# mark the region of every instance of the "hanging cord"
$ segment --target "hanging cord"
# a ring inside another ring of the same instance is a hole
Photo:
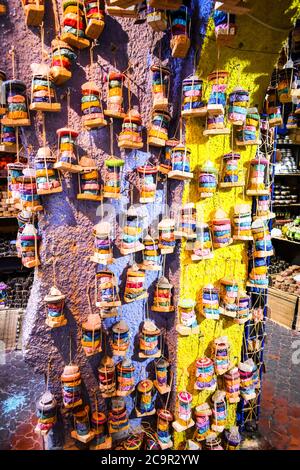
[[[54,19],[54,23],[56,36],[57,37],[59,38],[61,33],[61,29],[58,12],[57,0],[52,0],[52,7]]]
[[[15,48],[13,45],[9,51],[9,55],[11,56],[12,74],[12,79],[15,80],[15,64],[16,66],[15,61]]]

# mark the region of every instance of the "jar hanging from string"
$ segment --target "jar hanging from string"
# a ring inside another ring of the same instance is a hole
[[[252,213],[251,204],[238,204],[234,206],[233,225],[233,240],[240,240],[242,241],[253,240],[252,232],[251,231]]]
[[[243,291],[238,292],[236,317],[234,319],[234,323],[240,324],[244,324],[245,323],[250,319],[251,319],[250,306],[251,298],[247,294],[247,293]]]
[[[125,214],[124,220],[124,224],[122,228],[121,239],[121,245],[120,250],[121,254],[126,255],[140,251],[144,250],[144,246],[141,241],[143,228],[142,223],[142,219],[137,210],[132,204]]]
[[[122,72],[114,71],[110,71],[106,77],[107,87],[107,108],[104,112],[105,115],[113,118],[120,119],[124,119],[125,115],[123,107],[123,91],[125,76]]]
[[[238,280],[235,277],[235,275],[231,276],[225,277],[220,280],[220,292],[221,302],[220,313],[227,316],[234,318],[236,315],[237,307],[238,309],[237,303],[239,288]]]
[[[278,81],[277,90],[279,101],[284,104],[292,102],[292,97],[297,96],[296,89],[297,91],[298,70],[293,67],[285,67],[279,72],[278,77]]]
[[[214,363],[210,358],[206,357],[202,357],[196,360],[196,380],[193,389],[203,391],[201,390],[216,391],[217,381],[214,368]]]
[[[221,46],[224,45],[228,45],[232,43],[236,35],[237,30],[236,23],[236,15],[230,13],[226,11],[221,11],[215,8],[214,12],[213,17],[215,29],[215,33],[217,44]]]
[[[38,149],[37,153],[34,159],[34,166],[36,171],[36,175],[37,195],[47,195],[54,194],[62,192],[62,185],[61,178],[59,172],[55,167],[56,163],[56,156],[52,154],[51,150],[47,145]]]
[[[169,361],[162,356],[163,357],[161,357],[155,361],[155,378],[154,383],[153,381],[155,387],[161,395],[167,393],[169,393],[171,389],[170,385],[168,383],[168,377],[169,373],[168,372],[170,365]]]
[[[107,125],[107,121],[105,120],[101,98],[101,90],[94,81],[85,82],[81,87],[82,98],[81,99],[81,109],[83,114],[82,121],[84,128],[89,129],[87,130],[98,129]]]
[[[297,114],[293,113],[289,113],[286,124],[286,128],[290,130],[291,129],[297,129],[298,127],[298,119]]]
[[[261,258],[273,256],[274,252],[269,229],[267,221],[259,220],[261,219],[256,219],[252,224],[251,228],[254,242],[253,245],[254,250],[253,254],[254,258]]]
[[[153,304],[151,307],[151,310],[157,312],[173,312],[175,309],[172,299],[172,292],[173,286],[165,276],[161,276],[156,284],[154,295]]]
[[[249,162],[249,170],[248,185],[246,193],[249,196],[254,196],[269,195],[270,192],[269,187],[269,180],[270,164],[269,160],[262,155],[263,154],[258,153],[256,157]]]
[[[218,432],[222,432],[226,425],[228,414],[226,398],[226,391],[218,390],[211,396],[212,408],[212,425],[211,427],[213,431]]]
[[[23,266],[29,268],[36,267],[40,265],[40,261],[38,255],[38,246],[41,239],[41,235],[38,235],[37,231],[33,225],[28,223],[25,226],[21,234],[20,235],[21,259]]]
[[[215,373],[218,375],[222,375],[227,372],[231,365],[230,360],[230,346],[229,341],[227,336],[223,336],[218,338],[213,341],[212,354],[214,359],[214,363]]]
[[[181,5],[178,10],[169,12],[170,23],[171,33],[171,37],[170,44],[172,57],[177,58],[185,58],[189,50],[191,41],[190,42],[191,19],[190,15],[189,10],[185,5]]]
[[[121,303],[119,295],[118,282],[115,274],[107,269],[97,269],[95,281],[96,306],[102,308],[108,309],[112,308],[114,309],[117,307],[121,306]]]
[[[50,67],[43,63],[32,63],[30,67],[33,75],[32,77],[31,90],[31,103],[29,109],[34,111],[53,112],[61,112],[61,104],[57,102],[56,92],[54,83],[51,78],[50,73]]]
[[[178,146],[174,147],[171,151],[171,166],[172,166],[171,170],[168,174],[168,178],[180,180],[189,180],[193,178],[193,174],[190,168],[190,160],[191,150],[183,144],[179,144]]]
[[[102,337],[101,320],[99,315],[94,313],[90,313],[87,318],[87,321],[82,323],[82,329],[81,344],[83,349],[86,356],[91,356],[97,354],[102,351]]]
[[[118,144],[119,148],[124,149],[140,149],[143,147],[142,136],[142,119],[140,113],[135,109],[130,109],[123,119],[122,130],[118,138]]]
[[[205,443],[204,450],[215,451],[217,451],[224,450],[221,444],[221,439],[215,432],[211,432],[206,438]]]
[[[220,306],[219,293],[219,289],[212,284],[206,284],[202,289],[201,308],[201,312],[204,317],[208,319],[219,320],[220,316]]]
[[[269,127],[281,126],[283,121],[282,118],[281,110],[281,106],[278,102],[277,97],[277,92],[276,88],[272,87],[268,87],[267,92],[265,104],[266,112],[268,116]]]
[[[44,17],[45,8],[44,4],[44,0],[22,0],[22,4],[25,16],[25,21],[27,26],[39,26],[42,24]]]
[[[81,168],[78,163],[78,159],[76,145],[76,139],[80,133],[68,127],[66,128],[57,129],[56,133],[58,137],[58,157],[57,161],[54,166],[54,168],[59,170],[73,173],[77,173],[81,171]]]
[[[112,228],[110,222],[102,221],[93,227],[94,243],[94,254],[90,257],[91,261],[96,262],[94,263],[105,265],[113,263],[113,249]]]
[[[117,377],[117,386],[116,395],[124,397],[130,395],[134,391],[135,387],[135,383],[134,374],[135,368],[133,364],[130,359],[126,358],[119,362],[116,367]]]
[[[174,418],[173,414],[169,410],[165,408],[160,408],[162,409],[157,410],[157,431],[156,433],[159,444],[162,450],[168,449],[173,447],[172,435],[171,434],[170,426]]]
[[[123,397],[112,397],[111,402],[111,409],[108,414],[108,420],[109,434],[112,435],[115,433],[126,432],[129,428],[129,423],[125,400]]]
[[[110,344],[112,350],[113,356],[125,356],[128,350],[130,343],[130,337],[129,328],[127,324],[124,320],[121,320],[113,325],[111,330],[112,334]]]
[[[201,117],[206,116],[207,112],[207,108],[205,103],[202,98],[203,88],[203,80],[198,77],[198,75],[192,75],[185,78],[182,83],[182,102],[181,115],[183,118],[196,117]]]
[[[25,167],[23,163],[16,161],[16,162],[7,164],[7,187],[8,197],[7,202],[13,204],[19,203],[21,199],[20,189],[21,185],[20,182],[23,178],[23,171]]]
[[[169,254],[173,253],[176,245],[175,235],[174,230],[175,232],[175,220],[170,218],[164,218],[158,223],[159,237],[159,242],[158,246],[162,255]]]
[[[198,443],[206,439],[206,437],[211,433],[210,426],[210,418],[212,414],[211,408],[208,403],[203,403],[203,404],[196,406],[194,411],[195,419],[195,429],[193,439]]]
[[[161,356],[161,351],[159,343],[161,334],[161,330],[157,327],[153,321],[149,319],[146,319],[143,324],[141,331],[139,335],[139,358],[145,359],[146,358],[156,358]]]
[[[253,287],[262,289],[266,289],[269,285],[268,266],[268,257],[258,258],[252,257],[249,261],[249,274],[247,282],[247,287]]]
[[[151,7],[149,1],[147,1],[147,11],[146,16],[147,24],[156,32],[161,32],[167,30],[168,26],[167,18],[167,14],[166,11],[165,11]]]
[[[0,152],[11,153],[13,154],[18,153],[17,143],[18,137],[17,133],[19,128],[15,128],[10,126],[6,126],[1,124],[0,139]]]
[[[168,175],[172,168],[171,157],[171,153],[172,149],[180,144],[180,142],[176,139],[168,139],[164,148],[160,153],[159,159],[158,172],[158,180],[164,182],[167,180]]]
[[[28,111],[28,103],[26,91],[26,84],[19,80],[9,80],[2,83],[2,90],[4,90],[6,98],[7,106],[6,112],[4,116],[1,120],[2,125],[12,127],[23,127],[31,125],[30,118]]]
[[[74,425],[74,430],[71,431],[71,437],[76,440],[86,444],[94,439],[95,435],[93,430],[91,429],[89,415],[89,406],[87,405],[73,411]]]
[[[66,42],[71,46],[80,49],[86,48],[90,46],[90,41],[85,36],[85,26],[84,5],[82,0],[63,0],[62,4],[63,14],[63,25],[61,37],[62,41]]]
[[[97,410],[92,413],[91,420],[91,429],[94,434],[94,438],[89,449],[94,450],[104,450],[111,449],[112,445],[112,438],[107,434],[108,432],[106,428],[107,426],[107,419],[106,414]]]
[[[114,360],[110,357],[105,355],[101,360],[100,364],[98,368],[99,388],[100,393],[102,398],[108,398],[114,396],[116,392],[116,386],[115,367]]]
[[[70,364],[65,366],[63,372],[61,376],[62,388],[62,392],[63,404],[66,409],[72,409],[82,405],[81,375],[80,371],[78,366],[74,364]]]
[[[102,33],[105,25],[104,10],[104,4],[103,0],[84,0],[84,8],[86,28],[85,31],[85,36],[90,39],[97,40]]]
[[[244,125],[236,131],[236,145],[239,146],[257,145],[261,143],[258,137],[259,126],[260,122],[260,116],[258,112],[257,108],[253,107],[247,109],[246,120]]]
[[[213,248],[211,232],[209,227],[207,223],[197,221],[196,224],[196,239],[191,244],[187,244],[186,249],[188,250],[192,250],[193,252],[191,256],[192,261],[199,261],[203,260],[212,259],[214,255],[212,249]]]
[[[148,145],[156,147],[165,147],[166,143],[168,139],[168,132],[171,116],[168,111],[157,110],[153,110],[152,114],[150,127],[148,133]]]
[[[144,299],[148,297],[148,293],[146,289],[145,284],[146,277],[145,272],[139,269],[138,265],[134,264],[128,268],[126,276],[126,281],[124,295],[123,299],[126,303],[130,303],[139,300]]]
[[[232,244],[231,229],[231,222],[226,212],[221,209],[217,209],[213,214],[213,218],[211,222],[211,226],[213,242],[213,249],[221,248]]]
[[[124,160],[120,159],[111,156],[105,161],[105,165],[104,186],[104,190],[103,195],[105,198],[118,199],[121,197],[121,189],[122,169],[125,163]]]
[[[197,317],[195,311],[196,302],[190,298],[183,298],[178,303],[178,321],[176,325],[176,330],[179,334],[183,336],[187,336],[195,334],[198,335],[199,333],[199,326],[197,321]]]
[[[238,367],[240,375],[240,394],[243,399],[247,401],[252,400],[256,398],[256,394],[254,377],[255,365],[252,359],[247,360],[239,363]]]
[[[195,203],[186,203],[179,210],[177,226],[175,230],[175,237],[180,239],[183,238],[189,241],[192,241],[196,239],[196,216],[197,218]]]
[[[21,210],[25,209],[35,213],[43,210],[43,206],[41,204],[40,197],[37,193],[36,172],[33,168],[26,167],[22,170],[23,175],[16,178],[17,183],[19,183],[19,187],[20,199],[19,203],[16,203],[16,208]]]
[[[209,161],[204,162],[200,169],[199,178],[198,180],[200,196],[202,198],[213,197],[216,192],[218,183],[218,171],[215,167],[213,161],[207,160]]]
[[[140,418],[140,417],[151,416],[156,413],[155,404],[154,386],[152,381],[149,379],[145,379],[140,381],[137,385],[137,399],[135,408],[136,416]]]
[[[231,124],[237,126],[242,126],[245,124],[248,106],[249,106],[249,101],[250,99],[248,91],[240,87],[236,87],[229,95],[228,119]]]
[[[240,400],[240,375],[238,367],[234,367],[225,373],[224,378],[224,379],[226,394],[227,401],[230,403],[238,403]]]
[[[47,313],[47,317],[45,323],[51,328],[56,328],[67,325],[67,320],[65,316],[64,311],[65,299],[66,297],[54,284],[50,289],[49,293],[44,297],[44,302],[46,307]]]
[[[158,167],[155,165],[149,164],[145,164],[147,165],[137,167],[139,178],[139,190],[140,194],[139,201],[141,203],[149,203],[155,201],[157,181],[157,177]]]
[[[173,428],[178,432],[183,432],[191,427],[195,424],[192,418],[192,412],[191,408],[192,404],[192,394],[186,391],[180,391],[177,395],[176,403],[175,420],[172,424]]]
[[[234,451],[239,449],[241,441],[241,435],[240,435],[238,426],[231,426],[230,429],[225,429],[224,433],[225,443],[225,450]]]
[[[245,183],[244,179],[240,177],[239,162],[240,158],[241,158],[240,154],[232,151],[222,156],[222,160],[221,179],[219,183],[219,188],[244,187]]]
[[[43,436],[47,435],[49,432],[55,425],[57,421],[57,402],[53,394],[48,390],[46,390],[36,403],[37,415],[38,420],[35,428],[35,432]]]
[[[104,198],[101,193],[101,188],[99,180],[99,171],[95,159],[84,156],[80,158],[79,165],[81,169],[80,173],[78,173],[78,185],[79,191],[76,197],[80,200],[85,200],[100,201]]]
[[[222,70],[218,70],[209,74],[207,79],[210,86],[211,86],[211,90],[207,106],[207,111],[210,116],[224,115],[225,111],[226,103],[226,97],[227,85],[229,74],[229,72]]]
[[[139,268],[145,271],[161,271],[162,267],[161,256],[159,252],[159,242],[157,238],[152,238],[150,234],[147,234],[143,241],[144,246],[143,255],[143,263],[139,264]]]
[[[152,109],[155,111],[168,111],[169,105],[169,100],[168,102],[169,97],[170,83],[170,69],[167,67],[160,64],[155,64],[151,66],[152,78],[152,99],[153,97]]]
[[[59,86],[63,84],[67,81],[72,77],[72,67],[75,62],[77,57],[74,51],[71,46],[67,43],[58,39],[54,39],[51,43],[52,55],[52,59],[50,71],[50,75],[54,83]]]

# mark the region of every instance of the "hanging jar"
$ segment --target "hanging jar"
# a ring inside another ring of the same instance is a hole
[[[269,167],[270,163],[269,160],[259,153],[258,156],[251,160],[250,163],[249,173],[248,186],[246,193],[248,196],[252,196],[269,195],[270,191],[268,187],[269,181]]]
[[[176,325],[176,331],[183,336],[187,336],[193,334],[199,334],[199,326],[197,322],[197,316],[196,318],[195,308],[196,302],[192,299],[187,298],[179,301],[178,304],[178,322]]]
[[[71,71],[73,63],[76,61],[77,57],[74,51],[70,45],[65,42],[58,39],[54,39],[51,44],[52,52],[52,59],[50,71],[50,75],[56,85],[62,85],[73,76]]]
[[[213,351],[214,363],[215,373],[218,375],[222,375],[227,372],[230,367],[230,346],[227,335],[214,339],[213,347]]]
[[[30,67],[33,75],[32,79],[31,90],[31,103],[29,108],[34,111],[53,112],[61,112],[61,104],[57,102],[57,98],[56,93],[55,86],[50,76],[50,70],[49,65],[36,63],[32,63]]]
[[[124,361],[119,362],[116,367],[117,375],[117,388],[116,395],[124,397],[129,395],[133,392],[135,388],[135,384],[134,375],[135,368],[133,364],[130,359],[126,358],[122,360]]]
[[[23,171],[25,167],[24,163],[19,162],[7,163],[7,187],[8,197],[7,202],[14,204],[20,201],[21,196],[20,193],[20,181],[23,177]]]
[[[16,132],[18,132],[17,128],[12,127],[8,126],[5,126],[1,124],[0,146],[0,151],[2,152],[15,154],[17,151],[17,137]]]
[[[83,349],[86,356],[91,356],[96,354],[102,351],[102,339],[101,320],[99,314],[89,314],[86,321],[82,324],[82,331],[81,344]]]
[[[20,235],[21,257],[23,266],[30,268],[35,267],[40,265],[40,261],[38,255],[38,245],[41,238],[37,233],[37,231],[34,226],[34,225],[27,223],[24,228],[22,233]]]
[[[89,406],[87,405],[76,410],[73,411],[74,423],[74,430],[71,431],[71,437],[74,439],[86,444],[87,443],[94,439],[94,433],[91,429],[89,417]]]
[[[221,209],[217,209],[214,213],[211,225],[212,232],[213,244],[214,249],[224,247],[229,245],[232,243],[231,232],[231,223],[230,219],[226,213],[226,212]]]
[[[223,391],[217,390],[213,395],[211,399],[212,403],[212,425],[211,427],[213,431],[218,432],[222,432],[226,426],[227,416],[227,412],[226,393]]]
[[[239,288],[238,281],[233,277],[225,277],[220,280],[221,291],[220,289],[221,302],[221,306],[220,313],[227,316],[235,318],[237,309],[237,303]]]
[[[186,391],[182,391],[177,394],[176,412],[175,415],[176,420],[172,424],[175,431],[180,432],[187,430],[195,424],[192,418],[192,412],[191,408],[192,404],[192,394]]]
[[[148,145],[156,147],[165,147],[166,143],[168,139],[168,133],[169,125],[171,118],[171,114],[167,111],[153,110],[150,128],[148,132]]]
[[[219,289],[212,284],[206,284],[202,289],[202,307],[201,312],[206,319],[219,320],[220,314],[220,306],[219,293]]]
[[[225,127],[225,121],[224,114],[220,113],[221,114],[213,114],[209,112],[208,112],[206,124],[206,128],[203,132],[204,137],[205,136],[216,135],[226,135],[230,134],[230,129]]]
[[[293,89],[297,89],[298,72],[296,68],[290,67],[286,67],[288,68],[284,68],[279,72],[277,90],[278,96],[280,103],[288,103],[292,102]]]
[[[168,67],[159,64],[159,65],[151,65],[152,79],[152,96],[153,100],[152,109],[155,111],[168,111],[169,105],[168,98],[169,100],[170,80],[170,71]]]
[[[147,1],[147,15],[146,17],[147,23],[154,31],[159,32],[164,31],[168,28],[167,15],[166,11],[165,11],[151,7],[149,1]]]
[[[161,351],[159,346],[159,342],[161,331],[155,324],[152,320],[146,319],[144,322],[142,329],[139,335],[139,346],[140,350],[139,354],[139,358],[155,358],[161,356]]]
[[[170,19],[171,37],[170,45],[172,57],[177,58],[184,58],[186,57],[190,47],[190,36],[191,20],[188,8],[182,4],[177,11],[170,11],[169,15]]]
[[[91,81],[84,83],[81,87],[82,98],[81,99],[81,110],[83,114],[82,120],[83,126],[87,129],[98,129],[102,127],[107,125],[107,121],[104,118],[103,108],[101,100],[101,90],[96,83]]]
[[[157,181],[157,174],[158,170],[157,166],[149,164],[147,165],[138,167],[137,169],[139,176],[139,188],[140,194],[139,203],[145,203],[154,202],[155,200]]]
[[[182,105],[181,116],[185,118],[192,117],[201,117],[206,116],[207,112],[206,104],[202,101],[203,84],[203,80],[196,75],[192,75],[184,79],[182,83]]]
[[[86,25],[85,34],[86,37],[93,40],[97,40],[101,34],[103,30],[105,25],[104,16],[104,5],[102,1],[97,0],[96,2],[92,0],[84,0],[84,8]]]
[[[253,254],[254,258],[262,258],[272,256],[274,253],[271,237],[268,226],[267,221],[259,220],[261,219],[256,219],[252,224],[252,233],[254,241],[254,252]]]
[[[156,413],[154,397],[153,388],[154,388],[153,383],[150,379],[144,379],[139,382],[137,386],[137,390],[138,394],[137,399],[135,410],[136,412],[136,416],[139,417],[151,416]]]
[[[142,119],[140,113],[135,109],[130,109],[123,119],[122,130],[120,134],[119,133],[118,144],[119,148],[124,149],[140,149],[143,147],[142,136]]]
[[[170,385],[168,383],[168,369],[170,365],[169,361],[163,357],[161,357],[156,361],[155,362],[155,377],[156,377],[153,383],[155,387],[161,395],[162,394],[169,393],[171,389]]]
[[[240,374],[240,393],[242,398],[247,401],[251,400],[256,398],[255,384],[254,379],[254,363],[252,359],[249,359],[244,362],[240,362],[238,366]]]
[[[225,373],[224,378],[225,383],[226,397],[229,403],[238,403],[240,400],[240,375],[238,367],[234,367]]]
[[[210,87],[211,85],[211,90],[207,106],[207,111],[211,116],[216,115],[216,116],[220,115],[224,115],[225,111],[226,101],[226,95],[227,85],[229,74],[229,72],[222,70],[218,70],[213,72],[208,75],[208,80]]]
[[[215,9],[214,12],[213,17],[215,29],[215,33],[216,39],[218,45],[226,45],[231,44],[236,35],[237,28],[235,23],[236,19],[236,15],[230,13],[226,11],[220,11],[219,9]]]
[[[108,398],[114,396],[116,392],[115,364],[112,358],[108,356],[104,356],[101,360],[100,364],[98,368],[99,387],[100,393],[102,398]]]
[[[43,394],[38,401],[36,405],[38,422],[35,428],[35,432],[44,436],[48,434],[49,432],[57,422],[57,402],[54,396],[51,392],[47,390]]]
[[[62,185],[60,175],[57,169],[55,169],[56,157],[51,152],[50,147],[43,147],[39,148],[34,160],[34,166],[36,171],[36,175],[37,195],[45,195],[54,194],[62,192]]]
[[[109,434],[111,435],[115,433],[119,433],[127,431],[129,428],[129,422],[126,407],[125,401],[123,397],[112,397],[111,402],[111,409],[108,414],[108,418]]]
[[[177,229],[175,231],[175,238],[184,238],[187,240],[194,240],[196,237],[196,208],[194,203],[187,203],[180,208],[179,215],[179,220],[177,225]]]
[[[141,242],[143,228],[142,225],[142,221],[135,207],[131,205],[125,214],[125,218],[124,225],[122,229],[121,240],[121,245],[120,250],[121,254],[126,255],[140,251],[144,250],[144,246]]]
[[[143,240],[144,247],[143,254],[143,262],[139,265],[140,269],[147,271],[161,271],[162,267],[161,260],[161,256],[159,253],[159,244],[158,239],[152,237],[148,233]]]
[[[94,438],[92,444],[90,448],[92,450],[104,450],[111,449],[112,445],[112,439],[109,435],[108,437],[106,428],[107,420],[105,413],[97,411],[93,411],[91,418],[91,427],[94,434]]]
[[[234,206],[233,227],[233,240],[253,240],[251,229],[251,224],[252,220],[251,213],[251,205],[247,204],[238,204]]]
[[[244,324],[245,323],[251,318],[250,307],[250,296],[249,296],[243,291],[239,291],[237,301],[237,307],[236,316],[234,319],[234,323],[240,324]]]
[[[172,435],[171,434],[170,425],[174,418],[173,414],[167,409],[162,408],[157,411],[157,437],[161,450],[165,450],[173,447]]]
[[[194,413],[196,420],[195,427],[195,431],[193,437],[194,440],[199,443],[204,440],[206,439],[210,432],[210,417],[212,414],[212,412],[207,402],[202,404],[197,406],[196,405]]]
[[[2,90],[4,90],[6,98],[7,106],[6,114],[2,117],[1,122],[4,126],[19,127],[31,126],[30,118],[28,112],[28,105],[26,91],[26,87],[25,83],[19,80],[10,80],[3,82],[2,86]]]
[[[258,145],[260,142],[257,136],[259,128],[260,118],[257,108],[253,107],[254,108],[248,108],[247,111],[246,120],[244,126],[238,129],[236,133],[236,146]]]
[[[153,304],[151,307],[151,311],[162,312],[172,312],[176,308],[172,304],[172,293],[173,285],[169,283],[168,279],[163,276],[158,281],[156,285],[154,296]]]
[[[241,441],[241,435],[240,435],[238,426],[231,426],[230,430],[226,429],[225,429],[224,433],[225,443],[225,450],[234,451],[239,449]]]
[[[297,114],[293,113],[290,113],[288,116],[286,124],[286,128],[289,129],[298,129],[298,119]]]
[[[80,371],[78,366],[73,364],[65,366],[63,372],[61,376],[62,388],[62,393],[63,403],[64,407],[68,409],[72,409],[82,405],[81,386],[81,376]]]
[[[181,144],[171,150],[171,163],[172,167],[170,172],[168,173],[168,177],[173,179],[184,180],[188,180],[193,178],[193,174],[190,170],[190,156],[191,152],[189,148]]]
[[[125,76],[122,72],[113,71],[108,73],[106,80],[107,80],[107,108],[104,112],[105,115],[112,118],[123,119],[125,115],[123,107],[123,89]]]
[[[164,182],[167,180],[168,175],[172,168],[171,157],[171,153],[172,149],[180,144],[180,142],[176,139],[168,139],[166,143],[166,145],[164,149],[160,154],[160,159],[158,169],[158,180]]]
[[[19,183],[20,202],[16,204],[16,208],[22,210],[24,209],[33,212],[37,212],[43,210],[43,206],[42,206],[40,201],[40,197],[37,193],[36,175],[36,171],[32,168],[27,167],[23,169],[23,175],[18,177],[17,178],[17,183]]]
[[[45,6],[44,5],[44,0],[22,0],[22,4],[25,16],[26,25],[29,26],[39,26],[42,24],[44,17]]]
[[[0,282],[0,310],[5,308],[7,303],[7,291],[8,287],[4,282]]]
[[[58,138],[58,160],[53,167],[62,171],[67,171],[73,173],[77,173],[81,171],[81,167],[78,165],[78,161],[76,145],[76,139],[80,133],[70,128],[61,128],[56,131]]]
[[[196,360],[196,381],[194,387],[195,390],[202,390],[215,391],[216,389],[217,381],[214,368],[214,363],[209,357],[203,357]]]
[[[278,105],[276,88],[270,87],[267,89],[266,104],[266,110],[269,120],[268,118],[269,127],[281,126],[282,124],[281,106],[279,105]]]
[[[126,303],[130,303],[139,300],[144,299],[148,297],[148,293],[145,287],[145,272],[139,269],[139,267],[135,264],[128,268],[126,278],[126,283],[125,287],[124,298],[123,298]]]
[[[221,438],[217,436],[217,434],[213,432],[212,432],[206,437],[204,450],[215,451],[217,451],[224,450],[221,444]]]
[[[129,347],[130,340],[129,329],[127,324],[123,319],[112,326],[112,336],[110,344],[112,350],[113,356],[125,356]]]
[[[62,6],[63,10],[63,25],[61,39],[73,47],[80,49],[86,48],[90,46],[90,41],[85,36],[85,28],[84,5],[82,0],[75,0],[70,3],[70,0],[63,0]]]
[[[212,241],[211,232],[209,227],[207,223],[201,222],[196,222],[196,239],[192,247],[193,253],[191,256],[192,261],[198,261],[213,258],[212,245]]]
[[[213,197],[216,192],[217,187],[218,183],[218,171],[215,167],[212,161],[208,160],[201,166],[199,176],[199,180],[198,180],[200,196],[202,198]]]
[[[175,228],[175,220],[173,219],[168,218],[164,218],[159,222],[158,226],[159,234],[159,244],[158,246],[162,255],[169,254],[173,253],[176,245],[174,230]]]
[[[45,322],[50,328],[55,328],[63,326],[67,324],[67,320],[64,314],[64,308],[65,300],[66,296],[60,292],[60,291],[56,286],[52,286],[48,294],[44,297],[44,301],[46,305],[47,314],[47,318]]]
[[[111,223],[104,221],[102,221],[93,227],[93,234],[95,238],[94,241],[94,255],[90,258],[94,263],[105,265],[113,263],[113,253],[112,232]]]
[[[78,184],[79,192],[76,197],[80,200],[85,200],[100,201],[104,198],[101,194],[101,188],[99,182],[99,173],[98,168],[94,159],[84,156],[79,160],[79,165],[81,169],[80,173],[78,173]]]
[[[0,70],[0,116],[4,115],[6,112],[6,107],[7,107],[5,90],[2,86],[2,85],[6,80],[6,75],[4,71]]]
[[[234,153],[232,150],[230,153],[223,155],[221,176],[221,180],[219,183],[219,188],[236,187],[241,187],[245,185],[245,181],[239,177],[239,170],[238,165],[241,157],[239,153]]]
[[[124,160],[116,158],[110,156],[105,162],[106,171],[104,177],[104,189],[103,196],[106,198],[119,199],[121,195],[121,178],[122,168],[124,165]]]
[[[117,281],[117,279],[113,272],[106,269],[104,270],[97,270],[95,282],[96,292],[96,306],[101,308],[105,308],[116,307],[121,306],[121,302],[119,296]]]
[[[249,105],[249,92],[243,88],[237,87],[229,94],[228,120],[231,124],[237,126],[243,126],[246,120],[247,109]]]
[[[248,280],[246,285],[249,287],[253,287],[262,289],[266,289],[269,285],[268,266],[268,257],[260,258],[256,258],[252,257],[250,260],[250,267],[249,265],[250,270]]]

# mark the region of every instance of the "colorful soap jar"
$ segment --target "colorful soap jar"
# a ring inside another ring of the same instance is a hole
[[[201,166],[199,176],[198,182],[198,186],[201,198],[213,197],[216,191],[218,182],[218,172],[214,165],[212,161],[208,160]]]

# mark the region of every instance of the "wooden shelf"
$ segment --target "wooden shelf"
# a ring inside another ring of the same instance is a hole
[[[298,177],[300,176],[300,172],[296,172],[294,173],[278,173],[276,174],[275,172],[274,177],[290,176],[294,176]]]
[[[299,245],[300,245],[300,241],[296,241],[288,239],[289,238],[279,237],[272,237],[272,241],[274,238],[274,240],[278,240],[294,244]]]
[[[300,144],[294,143],[280,143],[276,142],[276,147],[278,148],[283,147],[281,148],[288,147],[300,147]]]
[[[277,204],[273,203],[272,206],[273,207],[277,208],[284,207],[300,207],[300,203],[291,203]]]

